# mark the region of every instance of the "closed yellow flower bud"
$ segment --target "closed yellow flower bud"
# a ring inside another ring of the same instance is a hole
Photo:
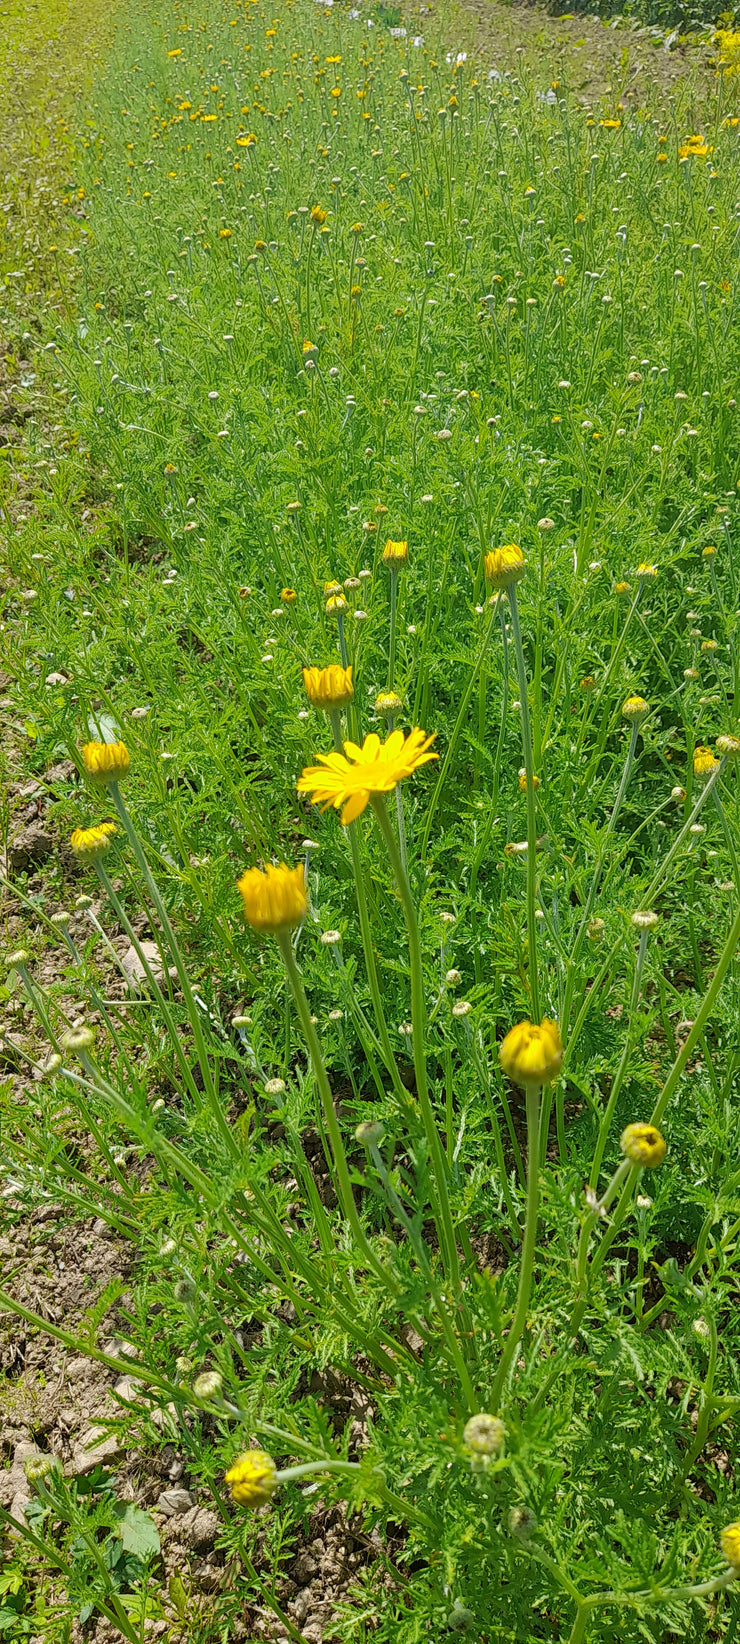
[[[383,691],[378,694],[375,701],[376,712],[381,715],[391,717],[401,712],[403,707],[403,701],[395,691]]]
[[[79,858],[93,858],[107,851],[111,842],[111,837],[116,831],[116,825],[109,822],[85,829],[76,828],[72,833],[70,841],[71,848]]]
[[[383,553],[383,563],[392,570],[397,570],[408,564],[408,541],[394,541],[388,538]]]
[[[271,1499],[277,1484],[277,1471],[272,1457],[264,1451],[255,1450],[246,1452],[239,1456],[225,1475],[225,1481],[230,1486],[232,1498],[239,1506],[254,1507],[263,1505]]]
[[[735,1569],[740,1569],[740,1522],[736,1521],[723,1529],[720,1539],[722,1551],[728,1563]]]
[[[86,774],[94,781],[103,783],[117,781],[130,770],[130,757],[123,742],[109,743],[92,741],[83,746],[82,753]]]
[[[499,1048],[499,1062],[504,1073],[514,1082],[522,1086],[533,1085],[542,1086],[552,1081],[560,1071],[563,1059],[563,1047],[557,1023],[545,1018],[539,1025],[526,1021],[519,1023],[509,1031]]]
[[[353,669],[351,664],[346,669],[338,664],[333,664],[323,669],[312,667],[303,669],[303,679],[307,697],[311,705],[329,713],[335,708],[343,706],[352,699],[354,692],[352,676]]]
[[[520,546],[510,543],[488,553],[484,558],[484,569],[486,578],[490,585],[496,589],[503,589],[519,581],[525,574],[526,564]]]
[[[644,1122],[637,1122],[627,1126],[620,1137],[620,1147],[626,1158],[634,1165],[646,1168],[652,1168],[658,1166],[664,1158],[666,1150],[665,1140],[655,1126]]]
[[[527,778],[526,767],[520,768],[518,777],[519,787],[522,792],[527,792]],[[535,792],[540,786],[540,780],[537,775],[533,775],[532,781]]]
[[[280,599],[285,604],[293,604],[296,600],[296,591],[289,587],[284,587],[281,592]]]
[[[633,695],[626,700],[622,708],[622,716],[631,723],[639,723],[649,712],[649,705],[644,699],[637,695]]]
[[[277,866],[268,864],[264,872],[257,868],[248,869],[239,881],[237,887],[242,899],[244,916],[249,924],[257,931],[275,932],[294,927],[301,923],[307,911],[308,903],[304,868],[302,864],[292,869],[283,863]]]
[[[719,763],[715,758],[712,752],[707,746],[697,745],[694,750],[693,763],[693,771],[696,776],[707,777],[717,770]]]
[[[615,592],[618,596],[622,597],[628,594],[630,589],[630,585],[628,581],[620,581],[615,584]]]
[[[740,754],[740,738],[727,734],[719,736],[716,740],[716,750],[724,757],[737,758]]]

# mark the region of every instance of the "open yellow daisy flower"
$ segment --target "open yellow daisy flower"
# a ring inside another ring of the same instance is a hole
[[[357,818],[365,809],[372,795],[390,792],[399,781],[413,773],[421,765],[439,756],[429,749],[434,737],[415,727],[406,738],[401,730],[394,730],[383,745],[375,732],[366,736],[362,748],[349,740],[344,743],[345,754],[334,752],[319,757],[319,763],[304,769],[297,784],[298,791],[310,794],[313,801],[325,808],[343,808],[341,818],[345,825]]]

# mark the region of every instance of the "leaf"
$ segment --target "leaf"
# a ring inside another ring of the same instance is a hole
[[[187,1613],[187,1597],[182,1580],[179,1575],[175,1574],[170,1577],[168,1585],[168,1594],[180,1621],[184,1624]]]
[[[143,1559],[158,1554],[160,1549],[160,1540],[158,1531],[149,1514],[131,1503],[118,1505],[116,1515],[120,1521],[120,1535],[123,1549]]]

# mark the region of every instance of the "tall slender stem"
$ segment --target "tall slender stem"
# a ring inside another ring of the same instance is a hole
[[[570,957],[561,1030],[566,1036],[576,976],[576,964],[588,925],[600,880],[609,841],[613,833],[622,807],[634,761],[639,722],[632,722],[629,745],[620,785],[597,860],[581,921]]]
[[[356,1207],[343,1143],[334,1107],[333,1098],[320,1047],[288,930],[277,930],[276,936],[311,1060],[321,1099],[324,1118],[332,1149],[342,1207],[364,1261],[390,1290],[397,1291],[396,1281],[375,1255],[363,1229]]]
[[[394,1091],[402,1107],[408,1108],[408,1093],[401,1079],[389,1034],[379,986],[365,891],[359,840],[355,824],[351,822],[346,829],[353,871],[362,944],[369,989],[375,1017],[379,1041],[384,1063],[393,1083]],[[330,714],[335,751],[343,752],[340,709],[334,708]]]
[[[527,1195],[525,1229],[521,1257],[516,1307],[493,1387],[492,1396],[492,1409],[499,1409],[508,1374],[526,1324],[532,1282],[539,1206],[539,1118],[540,1092],[538,1086],[528,1085],[525,1089],[528,1149],[527,1156]]]
[[[413,1031],[413,1053],[417,1093],[429,1149],[440,1221],[439,1232],[447,1274],[457,1289],[459,1285],[459,1268],[454,1230],[448,1194],[446,1163],[429,1095],[426,1063],[425,1030],[426,1011],[424,995],[421,948],[416,911],[409,883],[387,812],[384,795],[372,794],[370,802],[387,849],[397,887],[401,898],[408,937],[411,979],[411,1015]]]
[[[389,568],[390,580],[390,615],[388,676],[387,687],[388,691],[393,691],[395,683],[396,653],[397,609],[397,599],[398,571],[391,563]]]
[[[115,781],[108,784],[113,802],[129,841],[162,925],[175,965],[194,1039],[208,1103],[222,1137],[233,1154],[238,1150],[218,1099],[200,1017],[182,955],[163,900],[149,867],[142,847],[120,792],[119,784]]]
[[[528,970],[532,1015],[537,1024],[540,1020],[540,999],[536,939],[536,802],[534,780],[534,768],[528,697],[528,683],[523,648],[515,583],[511,583],[507,589],[511,613],[512,629],[518,676],[523,750],[526,780],[527,824],[527,908]]]

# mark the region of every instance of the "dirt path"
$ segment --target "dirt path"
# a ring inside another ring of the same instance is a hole
[[[707,42],[679,43],[675,34],[621,16],[604,22],[590,14],[554,16],[535,4],[503,5],[494,0],[432,0],[420,9],[419,29],[429,28],[430,21],[449,39],[449,50],[480,54],[489,68],[502,72],[516,67],[521,60],[539,66],[544,82],[556,78],[586,104],[602,99],[614,106],[621,100],[654,113],[665,104],[666,95],[675,95],[678,103],[700,114],[705,94],[713,83],[712,52]]]

